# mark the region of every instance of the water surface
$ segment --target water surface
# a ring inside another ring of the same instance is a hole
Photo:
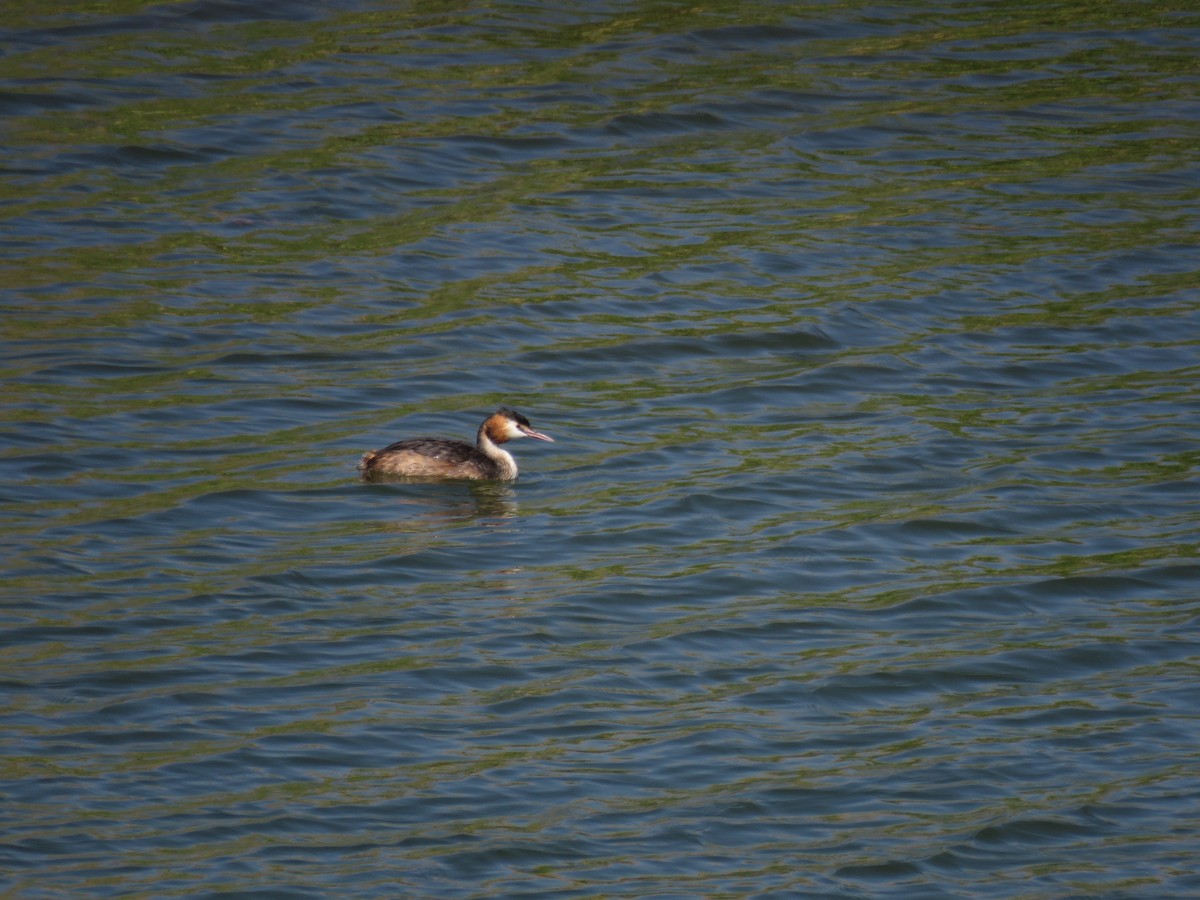
[[[1197,19],[1187,3],[1093,5],[664,3],[434,5],[200,2],[127,2],[14,8],[0,16],[0,293],[3,703],[0,707],[0,884],[11,897],[623,897],[1186,898],[1200,893],[1197,502],[1199,498]],[[423,433],[466,439],[497,404],[514,405],[557,442],[514,445],[523,473],[517,484],[360,484],[353,468],[360,452]]]

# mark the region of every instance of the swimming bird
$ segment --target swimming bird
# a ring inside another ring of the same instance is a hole
[[[506,407],[500,407],[480,425],[474,446],[462,441],[420,437],[395,442],[380,450],[365,453],[357,467],[366,481],[388,476],[483,480],[515,480],[518,474],[516,459],[501,446],[511,440],[526,437],[553,443],[552,437],[534,430],[526,416]]]

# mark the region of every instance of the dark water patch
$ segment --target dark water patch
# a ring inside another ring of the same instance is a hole
[[[614,119],[607,125],[607,129],[614,134],[627,135],[662,135],[700,130],[705,131],[727,127],[717,115],[702,113],[659,113],[652,115],[623,115]]]
[[[561,151],[571,146],[570,142],[562,138],[545,136],[539,137],[508,137],[476,135],[462,135],[445,139],[441,142],[444,147],[460,149],[464,158],[473,158],[515,160],[540,157],[551,151]]]
[[[699,43],[721,49],[732,50],[757,49],[773,45],[802,41],[818,36],[823,36],[817,28],[809,29],[775,25],[750,25],[698,30],[691,33],[690,37]]]
[[[305,21],[314,17],[313,5],[271,2],[262,4],[237,2],[233,0],[203,0],[195,3],[154,6],[134,15],[95,16],[88,21],[76,24],[15,30],[8,35],[16,44],[36,47],[66,44],[130,32],[155,32],[192,27],[197,24],[233,24],[263,20]]]
[[[0,91],[0,114],[7,116],[34,115],[51,110],[75,109],[88,106],[96,101],[85,91],[59,90],[52,92],[30,91],[26,92]],[[16,174],[21,170],[6,168],[4,172]],[[31,174],[33,170],[29,172],[21,174]]]
[[[124,171],[161,168],[165,166],[185,164],[199,164],[226,155],[222,149],[201,147],[190,149],[167,146],[145,146],[130,145],[110,148],[75,160],[66,159],[62,161],[68,166],[76,164],[86,167],[99,166],[118,171]]]

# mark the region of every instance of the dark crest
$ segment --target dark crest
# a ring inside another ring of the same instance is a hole
[[[530,427],[530,422],[526,417],[512,409],[504,406],[502,406],[496,410],[496,414],[505,416],[515,421],[520,425]]]

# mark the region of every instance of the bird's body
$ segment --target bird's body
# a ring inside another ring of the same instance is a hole
[[[502,406],[479,426],[475,446],[462,441],[421,437],[395,442],[380,450],[364,454],[358,466],[363,478],[369,480],[392,477],[437,478],[483,480],[514,480],[518,474],[517,464],[511,453],[500,446],[512,439],[527,437],[553,442],[553,438],[534,430],[523,415]]]

